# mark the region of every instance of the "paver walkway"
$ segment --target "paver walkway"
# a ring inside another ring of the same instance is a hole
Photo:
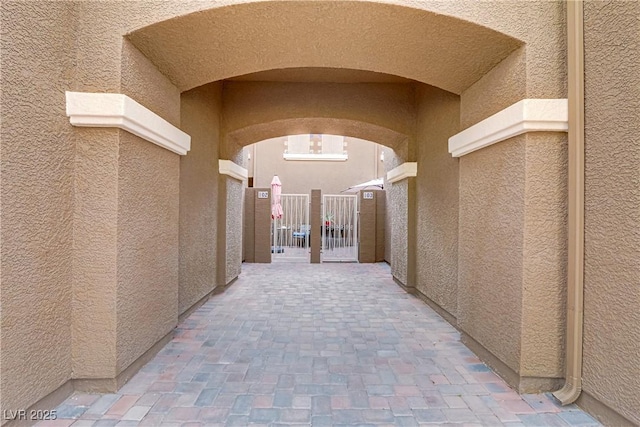
[[[392,425],[409,426],[423,424],[509,426],[524,425],[555,426],[599,424],[575,406],[560,408],[549,395],[517,395],[460,342],[458,332],[417,298],[407,294],[393,282],[387,265],[330,264],[314,265],[281,263],[244,265],[240,279],[225,293],[214,297],[177,327],[175,338],[118,393],[105,395],[75,394],[57,408],[59,420],[41,425],[105,426],[163,425],[167,426],[228,425]]]

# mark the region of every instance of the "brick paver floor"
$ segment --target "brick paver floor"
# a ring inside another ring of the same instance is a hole
[[[576,406],[559,407],[550,395],[518,395],[461,343],[457,331],[421,301],[406,293],[393,282],[387,265],[329,264],[318,265],[279,263],[245,265],[238,281],[224,293],[212,298],[177,327],[174,339],[149,363],[117,393],[104,395],[74,394],[57,408],[58,420],[40,425],[107,426],[163,425],[168,426],[231,425],[395,425],[578,426],[600,425]]]

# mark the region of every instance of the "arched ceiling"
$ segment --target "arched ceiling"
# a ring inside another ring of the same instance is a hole
[[[295,119],[280,120],[252,125],[227,134],[227,142],[235,144],[240,147],[249,145],[264,140],[282,136],[301,134],[329,134],[353,137],[378,143],[394,149],[409,138],[408,136],[374,124],[360,121],[331,118],[297,118]]]
[[[456,18],[409,7],[364,1],[281,1],[255,2],[215,8],[163,21],[137,30],[127,36],[182,92],[214,81],[235,78],[281,78],[288,73],[295,78],[322,81],[322,68],[347,69],[375,72],[422,82],[459,94],[522,44],[518,40],[482,26]],[[279,77],[267,74],[254,74],[284,68]],[[345,72],[340,79],[364,78],[351,72]],[[301,67],[315,70],[300,71]]]
[[[308,67],[310,68],[291,68],[285,69],[269,70],[233,77],[226,80],[240,82],[285,82],[308,83],[389,83],[405,84],[415,82],[412,80],[397,76],[369,71],[337,68]]]

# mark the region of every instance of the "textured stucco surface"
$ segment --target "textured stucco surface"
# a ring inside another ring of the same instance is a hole
[[[173,125],[179,127],[181,115],[180,110],[180,91],[163,75],[157,69],[148,59],[127,40],[123,40],[122,47],[121,93],[125,94],[163,118]]]
[[[640,2],[605,2],[587,1],[585,7],[585,218],[584,348],[583,388],[588,393],[636,424],[640,424],[640,288],[640,160],[640,147],[638,133],[640,126],[640,46],[638,42],[640,35]]]
[[[178,254],[179,188],[179,156],[123,131],[120,137],[118,210],[118,267],[117,302],[117,365],[118,373],[127,367],[164,336],[176,325],[178,316]]]
[[[514,52],[473,85],[461,94],[460,129],[465,129],[525,98],[526,98],[526,49],[523,47]]]
[[[0,53],[2,57],[0,116],[2,122],[1,143],[1,196],[0,261],[1,281],[0,310],[0,411],[25,408],[63,384],[70,378],[72,366],[71,356],[72,256],[73,228],[73,158],[74,142],[65,116],[64,91],[72,79],[74,60],[74,8],[66,3],[38,2],[3,2],[0,6]]]
[[[226,221],[225,225],[226,243],[226,251],[225,282],[221,285],[226,285],[238,277],[241,271],[242,255],[242,217],[244,190],[244,182],[228,177],[222,177],[225,181],[226,191]]]
[[[564,377],[564,349],[566,285],[566,245],[567,155],[566,134],[556,133],[537,132],[526,135],[526,168],[523,257],[522,312],[522,344],[520,374],[524,376],[551,378]]]
[[[94,129],[86,128],[73,131],[76,142],[74,185],[73,301],[73,326],[72,330],[73,378],[113,378],[116,370],[116,299],[117,267],[118,163],[120,130],[114,129]]]
[[[179,312],[183,313],[215,287],[217,278],[217,258],[218,176],[218,161],[220,106],[220,84],[212,84],[183,93],[181,99],[182,129],[191,135],[191,151],[180,159],[180,267]]]
[[[178,91],[219,78],[277,67],[350,67],[398,74],[461,92],[461,122],[463,128],[520,99],[523,94],[529,97],[564,97],[564,2],[552,1],[513,2],[429,1],[392,2],[442,13],[482,25],[387,5],[337,2],[259,3],[241,8],[205,9],[236,3],[235,1],[2,2],[2,405],[29,406],[71,376],[70,337],[64,333],[73,328],[73,376],[105,377],[114,374],[116,314],[124,316],[118,326],[121,367],[150,345],[177,312],[177,273],[148,254],[130,253],[118,272],[117,243],[126,243],[126,249],[159,245],[158,256],[177,267],[176,252],[166,245],[176,236],[177,218],[171,227],[167,218],[149,218],[157,213],[155,203],[167,202],[170,212],[177,212],[175,181],[161,192],[164,169],[175,178],[178,163],[155,156],[154,146],[114,130],[72,129],[64,115],[64,90],[126,92],[176,125],[180,119]],[[634,128],[637,129],[637,2],[587,3],[587,245],[585,306],[585,390],[628,417],[638,407],[638,294],[628,292],[638,282],[638,153]],[[468,279],[469,333],[505,361],[518,352],[512,349],[519,342],[512,318],[522,316],[521,329],[541,315],[526,305],[520,314],[522,300],[544,295],[552,313],[558,309],[554,282],[561,275],[558,236],[546,241],[537,239],[537,230],[523,235],[523,230],[543,228],[545,236],[560,225],[555,188],[540,207],[537,203],[555,179],[562,155],[549,139],[508,141],[461,159],[460,269]],[[165,78],[121,36],[137,28],[190,12],[205,11],[182,19],[143,29],[131,38],[170,79]],[[174,306],[174,313],[163,313],[127,332],[127,325],[135,321],[134,299],[141,298],[141,311]],[[143,184],[154,194],[149,213],[143,207],[126,206]],[[130,217],[137,221],[144,217],[167,235],[151,234],[150,225],[133,224],[131,237],[117,227]],[[146,292],[173,280],[175,289],[145,301]],[[226,187],[224,202],[230,206],[242,206],[237,191]],[[158,170],[146,163],[139,171],[121,170],[150,155]],[[523,349],[540,342],[543,336],[521,332]],[[548,181],[529,181],[536,169],[551,173]],[[557,323],[545,318],[543,325],[551,325],[550,343],[557,342]],[[118,195],[118,183],[136,180],[135,187]],[[270,129],[292,129],[292,121],[282,120]],[[526,46],[492,32],[489,27],[526,42]],[[519,265],[513,252],[534,256]],[[121,307],[115,303],[129,295],[133,301]],[[322,119],[319,127],[330,128],[332,118]],[[512,285],[520,275],[522,296]],[[522,368],[537,370],[522,356]],[[365,135],[358,122],[345,122]],[[302,127],[309,130],[314,119],[309,117]],[[118,273],[122,295],[115,295]],[[150,335],[135,344],[136,334]],[[208,48],[219,54],[202,55]],[[550,242],[554,251],[541,250]],[[157,282],[159,271],[168,273]]]
[[[139,220],[139,212],[130,211],[121,203],[129,197],[129,202],[144,211],[145,205],[136,206],[136,194],[132,200],[128,192],[143,189],[149,179],[130,175],[129,167],[141,174],[146,167],[149,174],[154,166],[138,166],[145,162],[144,149],[150,149],[148,142],[138,141],[141,151],[121,150],[120,145],[124,139],[130,140],[133,136],[123,131],[94,129],[75,129],[76,147],[74,238],[73,376],[79,379],[112,378],[136,359],[124,353],[139,354],[147,350],[147,340],[166,335],[166,326],[160,321],[163,334],[157,331],[150,332],[148,323],[139,331],[120,326],[149,311],[143,309],[137,312],[136,301],[126,299],[140,297],[143,307],[149,302],[144,293],[148,280],[155,282],[153,270],[157,266],[140,256],[133,256],[127,244],[136,246],[135,254],[141,253],[140,240],[147,240],[146,244],[153,244],[140,230],[129,226]],[[126,94],[174,124],[179,124],[179,91],[134,47],[125,41],[122,51],[123,70],[120,92]],[[162,197],[162,184],[155,182],[155,195]],[[153,223],[156,212],[148,211],[146,220]],[[135,287],[142,294],[130,293],[130,286]],[[146,194],[147,202],[154,197]],[[139,340],[140,334],[145,336],[145,340]],[[128,156],[138,157],[136,161]],[[126,321],[121,315],[129,317]]]
[[[455,317],[457,312],[458,226],[458,159],[452,157],[448,152],[448,137],[459,131],[459,96],[431,87],[425,87],[417,92],[417,115],[416,145],[418,156],[418,171],[416,179],[417,199],[416,285],[418,290]]]
[[[153,62],[183,90],[198,86],[208,82],[264,70],[302,66],[350,68],[384,72],[424,82],[458,93],[470,85],[518,46],[518,41],[487,28],[447,16],[416,9],[374,2],[274,2],[253,3],[207,10],[149,26],[132,33],[129,37]],[[247,28],[241,39],[236,36],[238,27]],[[414,2],[418,8],[428,8],[430,4]],[[186,63],[191,65],[189,73],[184,73],[182,68]],[[295,53],[279,46],[296,46]],[[218,61],[223,56],[229,61]],[[449,49],[453,44],[457,50]]]
[[[224,135],[265,123],[311,118],[318,119],[325,118],[351,121],[374,125],[399,134],[407,135],[413,132],[414,126],[413,101],[413,88],[411,84],[371,83],[358,83],[352,84],[336,83],[236,82],[225,82],[223,96],[224,109],[223,129]],[[257,142],[244,139],[240,144]]]
[[[523,262],[522,258],[523,242],[525,189],[525,136],[520,136],[461,157],[459,168],[460,180],[458,302],[458,326],[515,371],[519,371],[521,339]]]
[[[371,180],[384,175],[383,164],[380,160],[376,144],[371,142],[352,138],[346,138],[346,148],[349,158],[345,161],[297,161],[285,160],[283,156],[286,138],[277,138],[260,142],[256,144],[252,161],[254,165],[254,187],[269,187],[273,176],[277,173],[282,183],[282,192],[289,194],[309,194],[311,189],[321,189],[324,194],[337,194],[351,186]]]
[[[178,312],[180,156],[126,132],[120,130],[118,165],[118,219],[116,352],[116,374],[120,373],[170,331],[177,322]],[[176,125],[180,125],[180,94],[176,87],[130,44],[123,40],[122,59],[121,90],[170,122]]]
[[[309,118],[293,118],[257,124],[226,134],[222,147],[224,150],[231,148],[231,153],[237,153],[241,146],[286,135],[307,134],[324,134],[341,135],[371,141],[375,141],[388,147],[401,147],[408,136],[374,124],[369,122],[326,117],[326,118],[311,117]],[[227,157],[234,158],[231,154],[223,154]]]
[[[555,133],[541,133],[520,136],[462,157],[460,161],[460,191],[458,301],[458,326],[522,378],[531,378],[531,382],[519,383],[522,390],[533,391],[550,383],[539,383],[538,378],[552,379],[562,377],[564,342],[564,310],[566,271],[566,135]]]
[[[390,202],[389,206],[389,210],[391,230],[391,244],[390,248],[391,256],[391,270],[393,277],[399,281],[404,285],[414,285],[408,283],[408,235],[409,231],[408,226],[409,209],[408,202],[408,198],[409,182],[407,178],[403,180],[396,182],[386,187]]]
[[[563,359],[566,241],[566,174],[566,135],[531,133],[467,155],[460,159],[460,190],[458,300],[459,325],[462,329],[521,377],[542,378],[556,378],[562,376]],[[565,31],[565,12],[563,2],[522,2],[508,12],[497,5],[493,18],[484,15],[482,4],[477,2],[470,12],[496,27],[525,41],[526,45],[516,50],[462,93],[460,99],[460,126],[462,130],[525,98],[566,98]],[[520,384],[521,389],[535,392],[539,384],[553,384],[534,381]]]

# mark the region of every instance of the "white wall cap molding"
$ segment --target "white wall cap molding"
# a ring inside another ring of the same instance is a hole
[[[286,153],[282,155],[285,160],[306,161],[344,161],[348,160],[348,154],[290,154]]]
[[[70,122],[73,126],[88,127],[117,127],[180,155],[186,155],[190,148],[190,136],[156,114],[124,94],[71,92],[66,91],[66,113],[70,118]]]
[[[539,131],[568,132],[568,99],[524,99],[449,138],[448,147],[453,157],[459,157],[480,149],[527,132]]]
[[[417,162],[406,162],[393,169],[387,173],[387,181],[390,183],[394,183],[402,180],[408,178],[417,176]]]
[[[222,175],[227,175],[231,177],[240,181],[243,181],[248,178],[248,170],[238,165],[230,160],[225,160],[219,159],[219,173]]]

